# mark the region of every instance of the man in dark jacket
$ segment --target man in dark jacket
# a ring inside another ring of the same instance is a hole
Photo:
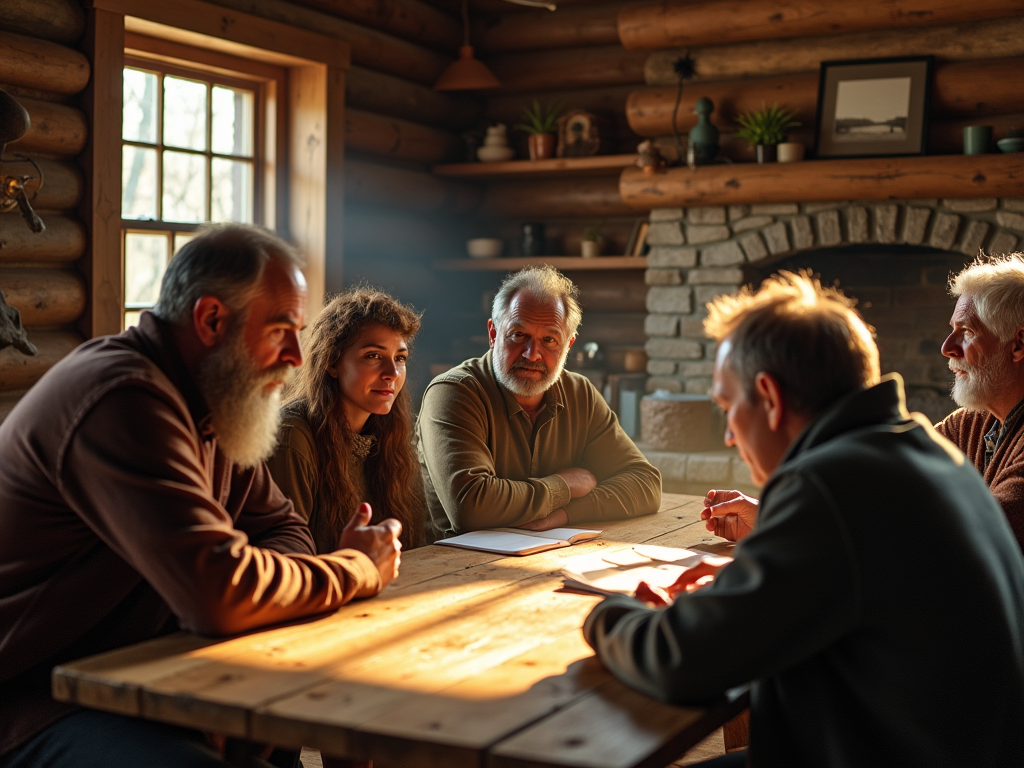
[[[259,228],[230,225],[208,229],[177,253],[164,278],[157,308],[124,334],[88,341],[61,361],[34,386],[0,426],[0,768],[126,766],[222,766],[200,733],[57,703],[49,695],[50,670],[57,664],[144,640],[181,628],[208,635],[231,634],[334,610],[351,599],[376,595],[397,574],[400,524],[393,520],[371,527],[367,504],[343,533],[334,553],[317,556],[307,527],[272,480],[263,462],[276,441],[279,388],[303,359],[298,334],[304,323],[306,288],[297,253],[277,238]]]
[[[735,445],[764,489],[754,530],[737,545],[734,561],[722,567],[698,566],[676,584],[674,602],[660,609],[623,596],[606,600],[589,616],[583,632],[604,663],[625,682],[658,698],[677,703],[709,700],[752,680],[750,751],[719,758],[721,765],[786,766],[1020,766],[1024,758],[1024,561],[1000,508],[965,457],[926,422],[908,416],[898,375],[879,380],[877,351],[866,326],[842,295],[801,276],[785,274],[768,281],[758,292],[720,298],[710,305],[706,329],[719,342],[712,395],[727,415],[726,444]],[[713,584],[688,593],[699,577],[716,572]],[[893,530],[914,532],[909,538],[892,537]]]

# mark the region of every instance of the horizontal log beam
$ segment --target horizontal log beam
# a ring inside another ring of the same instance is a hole
[[[10,152],[30,154],[35,152],[66,157],[78,155],[84,150],[88,134],[88,126],[85,113],[79,109],[65,105],[19,97],[19,101],[29,114],[32,126],[22,139],[7,146]]]
[[[34,178],[26,184],[34,208],[41,211],[70,210],[77,207],[83,196],[85,183],[82,171],[74,162],[39,158],[37,162],[43,174],[43,187],[39,189],[38,173],[31,163],[24,161],[6,161],[5,166],[6,172],[18,175],[30,175]]]
[[[383,31],[401,38],[448,52],[457,50],[461,43],[463,34],[460,21],[419,0],[291,0],[294,4],[303,6]]]
[[[481,210],[483,214],[501,217],[528,217],[532,218],[575,217],[597,219],[614,216],[629,215],[633,210],[624,203],[619,193],[618,182],[614,177],[589,177],[577,179],[570,178],[554,179],[493,181],[486,185]]]
[[[932,116],[937,118],[978,117],[1019,112],[1022,103],[1017,79],[1024,66],[1024,57],[992,60],[956,62],[936,65],[930,110]],[[795,111],[804,126],[814,125],[819,79],[817,74],[805,73],[761,78],[741,79],[709,83],[685,89],[678,113],[678,124],[684,133],[697,123],[692,107],[699,97],[709,96],[717,108],[711,120],[721,129],[730,130],[736,115],[777,101]],[[663,87],[635,91],[629,96],[626,112],[630,126],[638,135],[654,137],[672,134],[672,115],[676,99],[676,87]]]
[[[1020,196],[1024,183],[1024,155],[983,155],[979,156],[940,156],[812,161],[792,164],[751,164],[672,169],[649,176],[638,169],[625,169],[620,178],[619,185],[624,202],[638,210],[663,207],[821,201]]]
[[[489,57],[486,61],[502,84],[502,90],[506,92],[541,91],[622,85],[644,82],[644,67],[647,57],[646,52],[629,52],[616,45],[608,46],[505,54]]]
[[[367,208],[346,204],[344,242],[346,270],[350,263],[371,260],[383,256],[391,260],[421,259],[430,254],[440,256],[449,255],[464,247],[464,238],[460,232],[460,225],[448,218],[434,214],[419,214],[403,211]]]
[[[53,269],[0,269],[0,289],[4,294],[8,304],[20,311],[22,324],[27,328],[68,324],[77,321],[85,311],[86,297],[86,288],[84,280],[80,274],[71,270]]]
[[[620,10],[618,21],[619,36],[623,46],[630,50],[680,47],[756,40],[790,38],[891,28],[905,28],[949,24],[1020,15],[1020,0],[979,0],[974,3],[964,3],[959,0],[889,0],[885,2],[838,3],[833,0],[810,0],[781,4],[774,0],[707,0],[698,3],[691,0],[664,0],[660,2],[627,5]]]
[[[60,331],[43,332],[29,333],[29,339],[38,348],[38,354],[34,356],[26,356],[11,347],[0,350],[0,391],[11,391],[24,390],[30,387],[37,381],[56,363],[85,340],[76,333]]]
[[[345,165],[345,199],[352,204],[365,207],[393,208],[428,213],[464,213],[473,210],[479,201],[479,189],[476,185],[445,180],[426,173],[352,159],[347,159]]]
[[[16,213],[0,214],[0,264],[26,264],[72,262],[84,255],[86,244],[86,227],[77,219],[53,213],[43,217],[46,228],[44,232],[36,234],[29,229],[21,216]]]
[[[431,85],[454,59],[453,55],[443,55],[405,40],[314,10],[278,0],[210,0],[218,5],[315,32],[344,41],[351,46],[351,59],[354,64]]]
[[[7,31],[70,45],[78,41],[85,30],[85,14],[80,3],[75,0],[4,0],[2,14],[0,14],[0,29]]]
[[[609,117],[617,116],[620,120],[624,120],[627,98],[636,90],[632,85],[580,89],[571,89],[545,92],[540,101],[553,104],[564,104],[571,108],[578,108]],[[509,123],[520,122],[523,109],[531,106],[536,94],[504,94],[488,97],[486,104],[485,115],[489,120]]]
[[[805,72],[818,72],[821,61],[923,55],[933,55],[943,62],[1024,56],[1024,16],[951,25],[913,29],[894,29],[786,40],[775,40],[707,46],[688,49],[696,64],[696,76],[688,88],[694,83],[744,77],[757,77]],[[653,51],[645,63],[645,82],[653,86],[675,86],[677,81],[672,64],[685,53],[685,48]]]
[[[463,143],[454,134],[412,122],[353,109],[347,109],[345,115],[346,126],[345,145],[346,149],[399,159],[432,164],[461,158]]]
[[[0,83],[68,95],[77,93],[84,89],[89,79],[90,69],[88,60],[82,53],[59,44],[23,35],[0,32]]]
[[[346,107],[408,120],[433,126],[455,130],[463,130],[475,124],[479,117],[481,109],[479,104],[471,99],[437,92],[422,85],[360,67],[353,66],[346,76]]]
[[[474,36],[482,52],[491,54],[517,51],[596,46],[619,45],[617,22],[619,3],[580,7],[559,7],[556,17],[545,9],[505,14],[479,25]]]

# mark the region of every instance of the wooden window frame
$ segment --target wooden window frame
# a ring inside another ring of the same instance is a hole
[[[80,212],[90,231],[84,267],[88,285],[88,303],[81,330],[89,337],[120,332],[124,300],[124,280],[121,247],[121,132],[122,80],[126,45],[139,35],[165,42],[164,55],[171,57],[184,46],[208,51],[207,66],[219,67],[231,57],[284,69],[286,80],[273,123],[267,125],[268,140],[280,148],[270,185],[274,192],[263,201],[265,223],[298,248],[306,260],[304,272],[310,290],[306,317],[313,318],[322,306],[327,286],[341,288],[343,256],[344,74],[350,67],[350,48],[344,41],[195,0],[155,3],[150,0],[90,0],[84,48],[93,65],[92,78],[84,100],[92,131],[82,161],[90,184]]]

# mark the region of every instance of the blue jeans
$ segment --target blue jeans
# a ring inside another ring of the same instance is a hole
[[[0,758],[0,768],[111,768],[143,766],[147,768],[250,768],[269,765],[298,766],[298,755],[294,752],[276,751],[269,764],[254,757],[257,749],[243,742],[234,742],[230,762],[217,754],[200,731],[92,710],[82,710],[56,722],[25,744]]]

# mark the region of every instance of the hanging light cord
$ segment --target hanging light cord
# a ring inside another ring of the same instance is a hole
[[[470,32],[468,12],[468,0],[463,0],[461,9],[462,13],[464,32],[464,37],[463,46],[470,46]]]

